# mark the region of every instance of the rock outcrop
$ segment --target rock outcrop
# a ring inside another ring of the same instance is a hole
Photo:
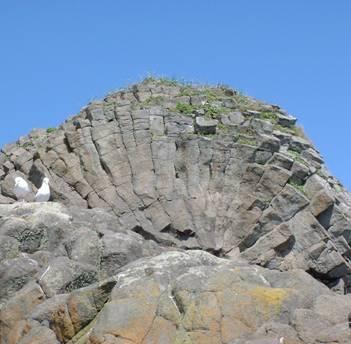
[[[277,106],[266,104],[244,96],[225,86],[207,87],[182,84],[164,79],[148,79],[141,83],[107,96],[104,100],[91,103],[57,129],[37,130],[4,147],[0,155],[0,325],[1,343],[107,343],[277,343],[284,336],[284,343],[350,343],[351,285],[351,196],[328,171],[320,154],[296,123],[296,119]],[[34,194],[45,176],[50,178],[52,203],[16,203],[13,192],[14,176],[21,176],[30,182]]]

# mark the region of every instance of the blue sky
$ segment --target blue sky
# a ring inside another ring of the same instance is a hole
[[[325,158],[331,171],[351,190],[351,108],[349,104],[351,92],[351,0],[330,1],[310,0],[283,1],[279,0],[225,0],[221,1],[197,0],[158,1],[68,0],[52,1],[42,0],[22,1],[0,1],[0,146],[13,141],[33,128],[56,126],[75,113],[91,99],[102,97],[105,93],[139,80],[149,73],[202,82],[228,84],[252,96],[280,105],[296,116]]]

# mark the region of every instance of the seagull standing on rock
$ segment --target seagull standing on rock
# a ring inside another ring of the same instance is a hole
[[[35,202],[48,202],[50,198],[50,193],[49,180],[48,178],[44,178],[42,184],[42,185],[35,195]]]
[[[16,197],[18,201],[22,200],[23,203],[25,201],[25,197],[31,192],[31,190],[27,182],[21,177],[16,177],[15,179],[15,183],[14,192]]]

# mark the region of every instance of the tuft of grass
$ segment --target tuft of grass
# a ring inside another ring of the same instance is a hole
[[[207,102],[206,102],[203,107],[203,108],[205,112],[205,117],[209,119],[215,119],[219,116],[220,112],[220,109],[212,105]]]
[[[211,89],[205,89],[204,94],[208,100],[209,101],[215,101],[219,99],[221,95],[218,91],[220,91],[220,89],[215,89],[217,90]]]
[[[192,114],[196,109],[196,107],[189,104],[183,103],[178,102],[175,109],[179,112],[185,114]]]
[[[220,115],[226,113],[228,113],[230,110],[224,107],[218,107],[214,106],[209,103],[205,103],[207,104],[204,104],[203,108],[205,112],[205,117],[211,119],[216,119]]]
[[[218,118],[220,114],[226,113],[230,110],[223,107],[217,107],[207,102],[203,105],[192,105],[184,103],[178,102],[174,110],[184,114],[191,114],[195,112],[197,110],[204,110],[204,114],[205,118],[210,119],[214,119]]]
[[[273,123],[277,123],[278,119],[278,117],[276,113],[268,111],[266,111],[261,113],[260,118],[264,120],[268,120],[272,122]]]
[[[56,128],[49,128],[45,131],[48,133],[52,133],[56,131],[58,129]]]

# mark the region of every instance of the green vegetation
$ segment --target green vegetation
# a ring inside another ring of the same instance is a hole
[[[164,97],[160,96],[154,96],[156,97],[151,96],[150,97],[143,101],[141,105],[160,105],[164,99]]]
[[[278,117],[276,113],[268,111],[266,111],[261,113],[260,118],[264,120],[268,120],[272,122],[273,123],[277,123],[278,119]]]
[[[306,195],[306,193],[305,193],[303,185],[300,184],[295,181],[290,179],[288,182],[288,184],[295,188],[298,191],[304,195]]]
[[[308,165],[306,161],[301,157],[301,153],[297,151],[290,149],[288,149],[287,153],[296,161],[297,161],[308,167]]]
[[[189,104],[183,103],[178,102],[175,109],[179,112],[185,114],[193,114],[196,109],[196,107]]]
[[[297,159],[301,158],[301,153],[297,151],[292,149],[288,149],[287,153],[295,159]]]
[[[47,133],[52,133],[56,131],[58,129],[56,128],[49,128],[45,131],[47,131]]]
[[[274,129],[279,131],[282,132],[290,134],[294,134],[294,129],[292,128],[282,126],[278,124],[276,124],[274,128]]]
[[[221,114],[226,113],[230,110],[224,107],[218,107],[208,103],[208,102],[202,105],[192,105],[185,103],[178,102],[174,110],[183,114],[191,114],[197,111],[202,110],[203,110],[204,114],[204,117],[208,119],[215,119]]]
[[[205,110],[205,118],[210,119],[216,119],[220,114],[222,109],[224,108],[219,108],[212,105],[207,102],[203,105],[204,112]]]

